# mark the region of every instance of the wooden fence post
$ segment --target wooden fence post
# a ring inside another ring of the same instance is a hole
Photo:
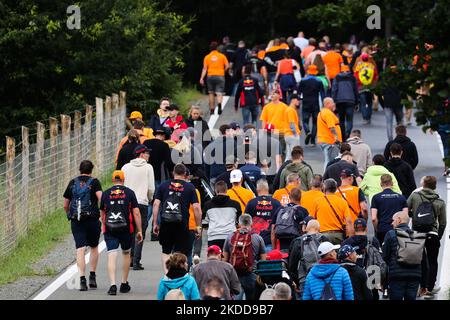
[[[71,135],[71,117],[63,114],[60,115],[61,119],[62,135],[61,146],[62,151],[61,156],[61,167],[62,173],[59,185],[58,193],[58,197],[64,193],[64,185],[69,181],[70,177],[70,171],[71,157],[70,153],[71,149],[71,145],[70,141]]]
[[[22,178],[21,183],[23,192],[21,196],[21,204],[22,208],[20,213],[25,216],[25,224],[26,226],[24,230],[25,234],[28,230],[30,217],[29,202],[29,188],[30,164],[29,157],[30,153],[29,148],[29,128],[22,126]]]
[[[82,155],[83,160],[89,159],[93,159],[93,157],[95,154],[92,147],[91,143],[92,139],[91,134],[92,123],[93,111],[93,107],[90,105],[86,105],[86,116],[85,120],[83,136],[82,141],[83,150]]]
[[[126,128],[124,124],[125,123],[126,113],[126,92],[124,91],[120,91],[119,94],[119,98],[117,120],[118,125],[117,130],[117,134],[119,138],[122,138],[126,133]]]
[[[104,121],[104,133],[105,131],[104,140],[104,144],[105,152],[104,156],[108,155],[109,156],[111,150],[112,144],[113,129],[111,123],[112,125],[112,101],[111,96],[106,96],[105,99]],[[108,156],[108,159],[104,158],[104,159],[108,164],[110,160]]]
[[[71,176],[75,176],[76,174],[75,168],[78,168],[79,165],[82,159],[81,160],[82,155],[81,140],[81,121],[82,113],[79,111],[75,111],[74,116],[74,144],[72,153],[73,152],[74,153],[73,162],[71,165],[71,169],[70,174]]]
[[[42,186],[44,174],[43,172],[44,166],[44,155],[45,133],[45,126],[42,122],[37,122],[37,138],[36,142],[35,165],[35,176],[34,183],[31,187],[32,190],[36,190],[36,212],[38,216],[33,218],[40,219],[42,215],[44,210],[42,209],[44,203],[43,198],[44,194]]]
[[[58,166],[58,150],[57,146],[58,126],[58,119],[51,117],[49,118],[50,130],[50,147],[49,151],[50,159],[51,163],[49,172],[50,178],[50,185],[48,191],[53,195],[49,198],[48,209],[49,211],[57,208],[57,204],[58,196],[56,192],[53,192],[58,188],[57,184],[58,184],[57,174]]]
[[[7,136],[6,139],[6,168],[7,190],[8,204],[6,216],[7,216],[6,222],[7,227],[6,231],[8,239],[14,244],[17,238],[16,229],[16,217],[15,194],[15,180],[14,176],[15,174],[14,170],[15,150],[15,139]]]
[[[97,176],[100,177],[103,175],[104,161],[104,156],[103,139],[104,135],[103,128],[103,99],[97,97],[96,100],[96,162],[96,166],[98,169]]]

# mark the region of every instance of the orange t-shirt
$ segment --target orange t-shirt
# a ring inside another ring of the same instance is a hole
[[[251,191],[240,186],[238,187],[234,186],[230,189],[228,189],[227,194],[230,198],[231,199],[236,201],[241,205],[241,209],[244,214],[245,210],[247,203],[255,197],[252,191]]]
[[[340,186],[336,192],[336,195],[346,199],[349,205],[352,221],[353,222],[357,219],[359,214],[361,211],[360,200],[360,196],[359,198],[360,191],[359,187],[353,186]],[[342,194],[338,191],[341,190]],[[352,211],[355,210],[356,212]],[[344,197],[342,195],[343,193]]]
[[[204,65],[207,69],[207,76],[224,76],[225,74],[225,68],[228,63],[226,56],[216,50],[214,50],[206,56],[205,55],[204,61]]]
[[[279,60],[280,71],[280,75],[291,74],[294,72],[292,59],[284,59],[280,61]]]
[[[285,206],[290,203],[289,195],[293,188],[294,190],[295,186],[291,185],[288,185],[284,188],[282,188],[275,191],[273,195],[273,198],[277,200],[284,206]]]
[[[340,73],[341,67],[342,62],[343,64],[343,59],[341,55],[338,53],[334,51],[329,51],[322,57],[323,61],[327,68],[329,78],[333,79]]]
[[[268,123],[273,124],[276,132],[285,133],[287,124],[286,109],[289,107],[281,101],[276,104],[272,102],[264,106],[260,118],[261,121],[267,124]]]
[[[337,231],[343,231],[343,225],[346,225],[346,217],[351,216],[350,210],[348,206],[346,201],[339,196],[334,194],[332,195],[328,195],[326,196],[336,212],[339,218],[339,221],[324,196],[318,199],[315,203],[314,207],[313,212],[310,212],[310,215],[317,219],[320,225],[320,232]]]
[[[338,140],[342,143],[342,136],[338,118],[330,109],[324,108],[320,111],[317,120],[317,137],[318,143],[334,144],[335,140],[335,136],[333,134],[330,129],[334,127],[338,135]]]
[[[320,191],[316,190],[309,190],[311,191],[302,192],[301,201],[301,206],[308,210],[307,211],[311,216],[314,210],[314,206],[316,201],[324,196],[324,193]]]
[[[193,206],[191,203],[189,210],[189,223],[188,221],[189,226],[189,230],[194,231],[195,231],[197,226],[196,224],[194,210]],[[196,188],[197,199],[198,197],[198,202],[201,206],[201,199],[199,191]]]
[[[302,58],[306,59],[311,52],[314,51],[315,47],[313,46],[308,45],[303,51],[302,49],[301,56]]]
[[[299,120],[297,111],[295,107],[289,106],[288,107],[286,111],[287,121],[287,126],[285,131],[285,135],[288,136],[293,136],[292,131],[290,127],[290,123],[294,122],[295,130],[297,135],[300,135]]]

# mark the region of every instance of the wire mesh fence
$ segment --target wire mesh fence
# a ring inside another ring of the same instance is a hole
[[[96,107],[87,106],[84,115],[80,112],[76,112],[73,116],[61,115],[60,120],[53,118],[49,120],[49,129],[41,123],[37,123],[35,143],[29,144],[28,128],[23,127],[21,140],[16,143],[15,139],[7,137],[7,145],[6,162],[0,164],[0,257],[8,255],[15,248],[19,239],[27,234],[30,224],[41,221],[45,216],[62,207],[63,201],[63,194],[70,180],[79,174],[79,165],[82,160],[91,160],[95,165],[93,176],[101,178],[114,167],[116,152],[118,146],[125,133],[125,121],[126,113],[125,92],[120,92],[120,96],[115,94],[105,99],[96,98]],[[50,130],[50,137],[45,140],[46,130]]]

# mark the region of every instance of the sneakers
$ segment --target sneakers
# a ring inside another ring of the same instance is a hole
[[[120,287],[120,293],[126,293],[130,292],[131,288],[132,287],[130,287],[128,282],[124,283],[122,283]]]
[[[222,105],[220,104],[218,104],[218,115],[221,115],[222,113]]]
[[[422,296],[422,297],[427,300],[431,300],[434,299],[435,295],[432,292],[428,291]]]
[[[441,290],[441,287],[435,287],[431,292],[431,293],[436,294]]]
[[[310,143],[311,137],[311,133],[307,133],[305,139],[305,145],[308,145]]]
[[[88,290],[87,283],[86,279],[84,277],[80,279],[80,289],[78,290],[82,291],[86,291]]]
[[[109,295],[113,295],[113,296],[117,295],[117,287],[116,285],[112,285],[108,291],[107,294]]]
[[[194,255],[193,259],[193,263],[194,265],[198,265],[200,262],[200,257],[198,255]]]
[[[89,288],[91,289],[95,289],[97,288],[96,277],[95,275],[90,275],[89,278]]]
[[[143,270],[144,270],[144,268],[141,263],[136,263],[135,265],[134,263],[133,270],[138,270],[136,271]]]
[[[386,300],[390,298],[389,297],[388,291],[386,288],[384,291],[383,289],[382,299]]]

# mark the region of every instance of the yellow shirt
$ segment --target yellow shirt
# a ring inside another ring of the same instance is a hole
[[[264,106],[260,118],[260,120],[266,124],[273,124],[276,132],[285,133],[286,129],[289,125],[287,124],[287,120],[286,111],[288,107],[287,105],[280,101],[280,102],[276,104],[272,102]]]
[[[293,188],[294,190],[295,186],[291,185],[288,185],[284,188],[282,188],[275,191],[273,195],[273,198],[277,200],[284,206],[285,206],[290,203],[290,200],[289,195]]]
[[[233,186],[232,188],[227,191],[227,195],[231,198],[230,199],[237,201],[241,206],[241,209],[244,214],[245,210],[247,203],[255,197],[252,191],[251,191],[240,186],[236,187],[237,186]]]
[[[335,128],[338,135],[338,140],[342,143],[342,136],[338,117],[334,113],[334,112],[327,108],[323,108],[319,114],[317,120],[317,139],[318,143],[331,144],[335,144],[335,137],[331,131],[331,128]]]
[[[353,222],[357,219],[360,212],[361,212],[360,199],[359,195],[360,193],[360,188],[355,186],[340,186],[336,192],[336,196],[337,195],[343,198],[342,195],[343,194],[349,205],[352,221]],[[354,209],[357,212],[353,212]],[[340,190],[341,192],[338,191]]]
[[[309,190],[311,191],[302,192],[301,202],[301,206],[308,210],[308,214],[312,215],[314,208],[315,203],[318,199],[323,197],[324,196],[323,192],[316,190]]]
[[[293,135],[290,126],[291,123],[294,123],[295,129],[297,135],[300,135],[299,120],[297,110],[296,108],[292,106],[288,106],[286,113],[287,121],[286,120],[287,126],[287,127],[285,131],[285,135],[287,136],[291,136]]]
[[[189,230],[194,231],[195,231],[197,226],[196,224],[194,210],[193,206],[191,203],[189,210]],[[198,202],[201,206],[201,199],[199,191],[196,188],[197,199],[198,197]]]

